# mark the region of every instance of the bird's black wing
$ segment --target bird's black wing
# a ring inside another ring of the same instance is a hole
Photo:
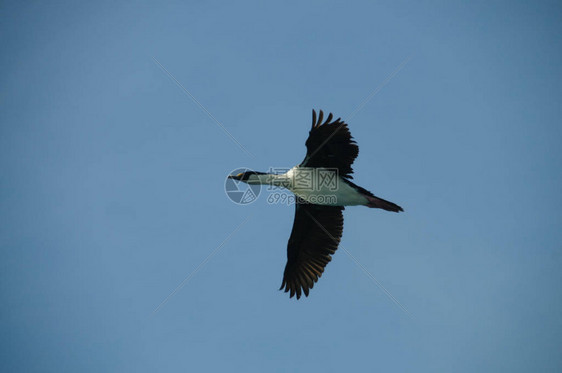
[[[333,121],[333,115],[330,113],[325,121],[323,121],[323,112],[319,111],[318,119],[313,109],[313,116],[312,127],[309,133],[309,137],[306,142],[307,153],[305,158],[300,167],[314,167],[333,168],[338,169],[339,176],[351,179],[353,171],[351,166],[358,154],[358,147],[352,137],[347,124],[339,118]]]
[[[285,292],[290,292],[290,297],[296,295],[298,300],[303,293],[308,296],[310,290],[321,276],[326,265],[331,261],[331,257],[337,249],[343,232],[343,206],[327,206],[302,203],[297,203],[293,228],[289,239],[287,252],[288,260],[286,265],[280,290],[284,288]]]

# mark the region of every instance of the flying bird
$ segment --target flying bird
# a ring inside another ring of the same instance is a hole
[[[362,205],[371,208],[378,208],[393,212],[404,211],[396,204],[375,196],[367,190],[351,182],[353,170],[351,166],[358,154],[358,147],[352,136],[346,123],[339,118],[334,121],[331,112],[324,122],[322,110],[318,115],[312,110],[312,126],[306,144],[307,152],[303,161],[283,174],[278,174],[250,171],[227,177],[252,185],[272,185],[286,188],[294,193],[296,204],[294,222],[287,249],[287,261],[280,290],[290,293],[290,297],[296,296],[298,300],[303,293],[307,296],[324,271],[338,247],[343,233],[343,211],[346,206]]]

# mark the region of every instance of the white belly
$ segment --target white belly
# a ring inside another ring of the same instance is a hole
[[[321,205],[340,206],[344,206],[363,205],[369,202],[368,200],[342,179],[333,171],[325,169],[297,168],[293,168],[286,174],[288,183],[287,188],[292,191],[295,195],[310,203]]]

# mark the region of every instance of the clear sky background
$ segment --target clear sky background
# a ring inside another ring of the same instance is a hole
[[[33,2],[3,2],[0,6],[0,292],[0,370],[56,372],[145,371],[394,371],[399,372],[558,371],[562,369],[561,269],[562,261],[562,128],[562,8],[559,2],[346,2],[134,2]],[[409,313],[401,310],[341,247],[309,297],[296,301],[279,290],[295,207],[267,204],[266,193],[247,207],[233,204],[224,193],[224,176],[239,166],[265,171],[270,167],[289,167],[303,160],[313,107],[346,118],[360,147],[355,182],[406,209],[401,215],[357,206],[346,209],[342,245]],[[156,58],[253,156],[248,155],[155,63]],[[187,278],[183,286],[154,311]]]

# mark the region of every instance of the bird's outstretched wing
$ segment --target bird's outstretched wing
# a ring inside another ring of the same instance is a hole
[[[358,154],[358,147],[352,137],[347,124],[339,118],[333,121],[333,115],[330,113],[325,121],[323,121],[323,112],[319,111],[318,119],[315,111],[313,109],[313,114],[312,127],[309,133],[309,137],[306,142],[307,152],[306,156],[300,166],[303,167],[312,167],[337,168],[340,176],[351,180],[353,171],[351,166]]]
[[[310,290],[321,276],[326,265],[331,261],[331,257],[337,249],[343,232],[343,206],[326,206],[303,203],[297,203],[293,228],[289,240],[287,254],[288,258],[283,277],[281,288],[290,293],[290,297],[296,295],[298,300],[303,292],[307,297]]]

